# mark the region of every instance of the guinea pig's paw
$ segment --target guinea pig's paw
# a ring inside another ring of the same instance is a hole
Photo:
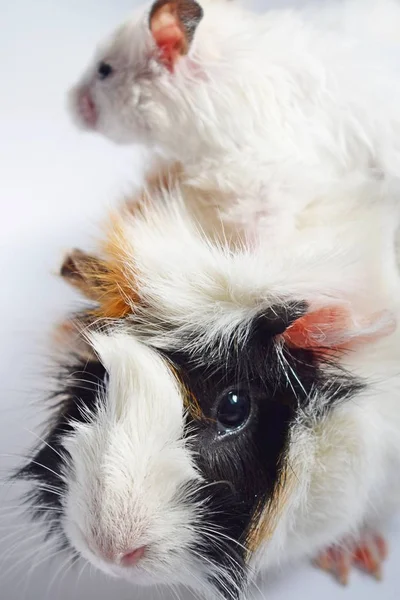
[[[374,533],[367,533],[354,548],[353,553],[353,563],[367,573],[373,575],[377,580],[381,580],[382,576],[382,563],[387,558],[388,552],[388,547],[385,539],[381,535]]]
[[[348,548],[337,546],[332,546],[321,552],[317,557],[314,562],[315,565],[322,570],[332,574],[343,585],[347,585],[352,564],[352,553]]]
[[[382,563],[386,559],[388,552],[386,541],[381,535],[367,531],[361,534],[360,539],[349,542],[348,540],[342,545],[335,545],[330,547],[319,554],[315,561],[315,565],[323,570],[333,574],[338,581],[345,586],[348,582],[351,568],[355,566],[378,580],[382,579]]]

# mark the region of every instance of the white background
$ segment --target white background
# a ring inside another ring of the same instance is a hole
[[[90,247],[98,232],[97,227],[109,206],[139,181],[143,159],[138,150],[116,148],[99,137],[80,134],[71,125],[65,109],[65,92],[86,63],[98,40],[130,11],[136,0],[0,0],[0,337],[0,463],[2,480],[27,447],[35,442],[33,430],[42,417],[40,410],[46,384],[46,370],[49,363],[47,337],[55,321],[77,306],[78,300],[56,275],[64,250],[74,246]],[[31,526],[22,520],[17,511],[18,499],[15,489],[3,481],[0,494],[0,600],[106,600],[150,599],[149,590],[138,591],[123,583],[86,569],[79,578],[80,567],[67,573],[60,556],[33,567],[46,557],[43,548],[36,539],[28,540],[34,534]],[[262,584],[263,594],[255,595],[269,600],[298,598],[336,600],[383,598],[389,600],[400,597],[400,535],[394,524],[390,533],[391,555],[386,565],[384,582],[380,584],[357,573],[353,574],[350,587],[342,589],[327,576],[306,565],[269,579]],[[154,598],[170,598],[169,594],[159,592]],[[258,0],[258,6],[268,5],[267,0]]]

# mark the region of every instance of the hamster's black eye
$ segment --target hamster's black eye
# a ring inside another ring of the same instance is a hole
[[[100,78],[101,79],[105,79],[110,76],[113,72],[111,65],[103,61],[99,63],[98,68],[98,74]]]
[[[242,427],[247,421],[250,415],[251,403],[249,395],[244,392],[238,391],[229,391],[221,397],[217,409],[217,419],[218,433],[222,434],[232,432]]]

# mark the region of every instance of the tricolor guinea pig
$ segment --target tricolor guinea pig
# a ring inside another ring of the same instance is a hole
[[[269,241],[286,240],[296,226],[296,215],[337,181],[343,182],[347,177],[397,179],[400,171],[400,80],[398,76],[399,44],[393,53],[384,48],[384,43],[395,38],[400,27],[400,3],[396,0],[345,0],[320,7],[314,2],[307,10],[293,9],[272,10],[260,15],[244,9],[237,3],[224,0],[160,0],[136,12],[101,46],[79,82],[71,92],[70,101],[74,118],[84,129],[97,132],[119,143],[141,142],[160,150],[169,157],[182,162],[187,182],[199,192],[222,190],[225,195],[213,200],[222,220],[247,230],[267,228]]]
[[[44,439],[18,476],[31,481],[30,505],[34,516],[43,524],[43,533],[105,572],[142,585],[184,585],[215,598],[244,598],[256,573],[299,558],[312,557],[345,580],[353,561],[378,576],[386,550],[381,533],[382,523],[398,504],[400,463],[399,347],[397,278],[392,284],[383,262],[385,243],[376,213],[365,219],[358,236],[331,227],[319,241],[303,241],[275,254],[212,244],[198,229],[173,186],[154,195],[154,202],[133,203],[113,216],[98,257],[76,250],[66,257],[61,274],[90,301],[87,309],[68,320],[61,329],[60,348],[69,349],[59,367],[55,409]]]

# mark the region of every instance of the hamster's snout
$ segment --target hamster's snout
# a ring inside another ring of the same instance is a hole
[[[94,128],[96,124],[98,117],[98,112],[94,101],[92,95],[89,90],[87,88],[76,91],[76,108],[79,117],[82,121],[85,126],[89,128]]]

